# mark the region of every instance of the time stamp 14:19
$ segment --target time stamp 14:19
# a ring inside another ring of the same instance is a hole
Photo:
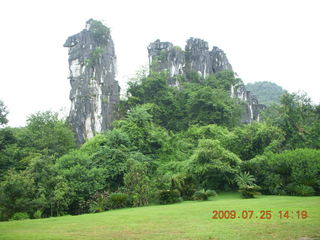
[[[305,210],[289,211],[290,210],[274,212],[270,210],[263,210],[259,211],[249,210],[245,210],[238,212],[234,210],[215,210],[211,213],[213,213],[212,219],[267,219],[269,220],[273,218],[273,217],[277,217],[281,219],[305,219],[309,217],[308,212]]]

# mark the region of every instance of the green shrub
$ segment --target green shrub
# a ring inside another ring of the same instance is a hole
[[[106,202],[92,202],[91,204],[90,202],[89,208],[89,212],[94,213],[102,212],[106,210],[106,206],[107,206]]]
[[[315,194],[315,191],[313,187],[305,185],[299,184],[301,185],[298,185],[294,183],[291,183],[287,185],[285,189],[287,193],[291,195],[304,196],[311,196]]]
[[[102,212],[106,210],[108,205],[108,201],[109,193],[107,192],[104,192],[100,193],[96,193],[93,197],[89,202],[89,211],[93,213]]]
[[[198,145],[193,154],[190,158],[187,167],[187,169],[192,177],[197,181],[202,188],[209,189],[225,189],[232,186],[230,186],[230,179],[234,179],[236,175],[240,169],[241,160],[234,154],[224,148],[218,140],[201,139]]]
[[[311,196],[315,194],[315,190],[310,186],[302,185],[296,185],[294,189],[294,193],[299,196]]]
[[[171,189],[176,189],[180,192],[181,196],[184,200],[188,200],[192,199],[193,194],[196,192],[196,185],[193,178],[184,174],[177,174],[171,177]]]
[[[160,190],[158,193],[158,200],[160,204],[170,204],[175,203],[181,201],[180,194],[181,193],[177,190]]]
[[[205,191],[204,189],[197,191],[193,194],[192,199],[195,200],[200,200],[204,201],[209,199],[209,197],[213,197],[217,196],[217,194],[215,190],[210,190],[210,189]]]
[[[180,194],[181,192],[181,197],[185,200],[191,200],[193,195],[196,191],[196,187],[195,186],[191,186],[188,190],[188,188],[185,188],[179,189]]]
[[[287,193],[285,189],[285,183],[281,174],[277,174],[270,172],[269,174],[265,176],[264,184],[266,187],[265,193],[270,193],[274,195],[286,195]]]
[[[104,36],[110,33],[110,29],[104,25],[101,21],[93,20],[95,19],[91,19],[86,23],[89,23],[91,25],[90,30],[92,31],[93,35],[98,42],[102,42],[100,41],[104,40]]]
[[[134,207],[147,205],[149,203],[151,190],[150,189],[150,180],[147,175],[147,165],[134,160],[129,160],[127,163],[127,171],[124,176],[124,182],[125,192],[129,194],[130,200],[130,201]]]
[[[42,216],[42,211],[40,210],[36,210],[33,215],[33,218],[36,219],[40,219]]]
[[[285,187],[285,191],[287,194],[294,195],[295,195],[295,192],[296,184],[292,183],[290,183]]]
[[[240,192],[242,197],[245,198],[253,198],[257,195],[258,195],[262,194],[259,192],[260,188],[259,186],[255,185],[243,185],[239,188],[239,192]]]
[[[29,219],[29,215],[25,212],[18,212],[16,213],[12,216],[10,220],[20,220]]]
[[[207,190],[206,193],[208,197],[216,197],[218,195],[215,190]]]
[[[236,176],[235,180],[237,184],[239,187],[249,185],[253,185],[256,180],[249,172],[241,172]]]
[[[298,195],[311,194],[313,195],[320,194],[320,182],[319,178],[320,174],[320,150],[310,149],[297,149],[295,150],[285,151],[279,154],[269,153],[259,156],[243,164],[242,165],[243,170],[250,171],[255,176],[257,184],[262,187],[264,193],[281,195],[286,194]],[[310,186],[306,188],[300,186]]]
[[[203,201],[208,200],[208,196],[204,190],[203,188],[202,190],[198,191],[195,192],[192,198],[194,199],[192,200],[201,200]]]
[[[112,193],[108,199],[109,207],[112,209],[123,208],[128,206],[129,204],[129,196],[127,194],[123,193]]]
[[[255,184],[256,179],[255,179],[253,175],[252,175],[248,172],[241,172],[236,176],[235,180],[239,188],[239,192],[240,192],[242,197],[245,198],[254,198],[256,194],[257,195],[261,194],[258,190],[262,189],[261,188]]]

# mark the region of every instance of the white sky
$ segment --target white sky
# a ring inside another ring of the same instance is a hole
[[[136,0],[132,1],[114,0],[61,0],[50,1],[22,0],[7,0],[0,3],[1,34],[0,41],[0,97],[9,108],[9,126],[23,126],[28,115],[37,111],[52,110],[68,113],[70,104],[69,99],[70,84],[68,78],[68,50],[62,46],[68,36],[78,33],[85,27],[85,22],[91,18],[104,21],[110,29],[114,41],[118,60],[118,79],[121,86],[125,88],[125,82],[142,66],[147,64],[147,45],[158,38],[163,41],[169,41],[184,48],[186,40],[190,37],[197,37],[208,41],[210,49],[214,44],[224,50],[234,69],[245,83],[257,81],[272,81],[292,92],[300,90],[307,92],[314,102],[319,104],[320,98],[318,91],[320,84],[319,71],[320,43],[320,0],[310,0],[209,0],[185,1],[173,0]]]

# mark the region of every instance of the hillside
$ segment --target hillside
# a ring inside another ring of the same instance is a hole
[[[280,99],[280,98],[286,91],[280,86],[272,82],[264,81],[260,82],[250,83],[246,84],[246,89],[256,96],[259,101],[259,103],[269,106],[274,103],[279,103]]]
[[[223,194],[211,201],[199,202],[193,202],[189,201],[176,204],[160,206],[152,206],[128,209],[114,210],[96,214],[88,214],[77,216],[58,217],[38,220],[31,220],[4,222],[0,222],[0,239],[12,240],[51,239],[142,239],[240,239],[298,239],[302,237],[320,237],[320,197],[311,197],[263,196],[256,199],[244,200],[237,194]],[[214,210],[236,210],[238,218],[234,219],[212,219]],[[243,219],[240,214],[244,210],[255,210],[253,219]],[[272,219],[259,219],[261,210],[267,211],[272,210]],[[304,210],[308,213],[307,219],[298,219],[295,211]],[[289,219],[280,219],[278,211],[284,211],[289,210]]]

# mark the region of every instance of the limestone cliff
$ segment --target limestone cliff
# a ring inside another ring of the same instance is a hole
[[[179,87],[179,83],[174,76],[181,75],[186,77],[187,80],[191,73],[198,73],[202,79],[205,79],[208,75],[225,70],[233,71],[232,67],[227,58],[225,53],[219,48],[214,46],[210,52],[209,47],[207,42],[203,40],[195,38],[190,38],[187,42],[184,52],[180,47],[175,46],[169,42],[163,42],[157,40],[148,46],[149,62],[150,69],[153,71],[161,71],[165,70],[169,72],[169,85]],[[230,86],[230,96],[242,100],[245,104],[245,110],[242,117],[242,122],[248,123],[260,120],[259,111],[260,109],[264,108],[264,105],[259,104],[255,96],[251,95],[249,91],[246,90],[244,84],[239,84],[234,86]]]
[[[168,70],[170,75],[170,85],[177,85],[174,79],[174,76],[179,75],[184,75],[188,76],[188,74],[197,72],[202,78],[204,78],[211,74],[224,70],[233,70],[224,52],[216,46],[210,52],[207,42],[200,39],[190,38],[187,42],[185,49],[185,51],[169,42],[162,42],[157,40],[149,45],[148,49],[150,66],[153,71],[157,71]]]
[[[86,21],[86,28],[79,33],[69,37],[63,45],[69,49],[69,63],[71,91],[70,92],[71,107],[69,116],[69,120],[74,128],[78,142],[82,144],[85,140],[94,136],[95,134],[110,128],[112,122],[116,117],[116,106],[119,102],[120,92],[120,88],[118,83],[115,79],[116,73],[116,58],[113,41],[110,34],[110,30],[100,22],[92,19]]]

